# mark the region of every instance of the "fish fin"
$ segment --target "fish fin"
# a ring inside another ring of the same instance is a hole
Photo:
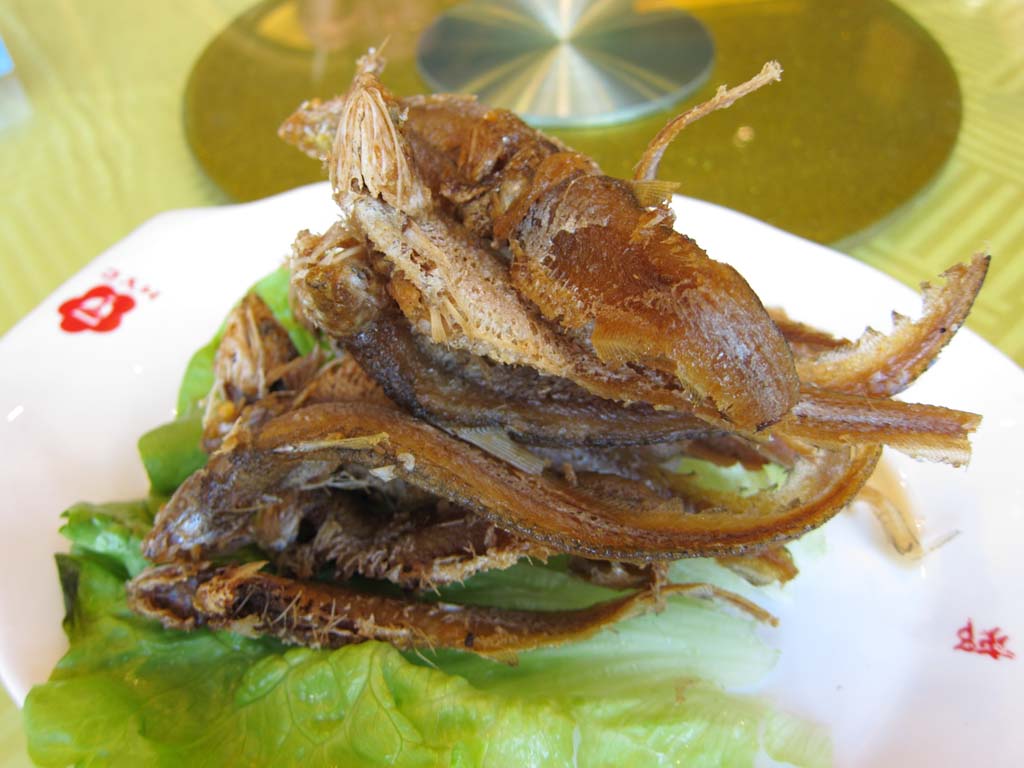
[[[630,180],[626,182],[632,190],[640,206],[645,207],[651,207],[670,203],[673,195],[681,186],[680,182],[654,179],[655,180],[644,180]]]

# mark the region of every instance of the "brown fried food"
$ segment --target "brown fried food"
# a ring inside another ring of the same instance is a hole
[[[778,427],[778,432],[786,437],[802,439],[819,446],[861,445],[866,444],[885,445],[917,458],[948,463],[957,466],[968,464],[971,452],[969,436],[980,424],[982,416],[937,406],[905,403],[900,401],[817,390],[811,390],[804,393],[798,403]]]
[[[705,434],[712,430],[706,422],[686,412],[658,411],[643,402],[627,406],[592,395],[568,379],[539,375],[534,368],[490,363],[484,358],[428,342],[425,337],[414,333],[385,292],[386,277],[375,268],[367,248],[358,246],[354,235],[337,224],[321,238],[301,233],[292,251],[292,293],[311,326],[329,334],[334,342],[347,348],[397,405],[444,428],[500,427],[525,443],[548,445],[629,445],[668,441]],[[430,336],[445,335],[443,320],[430,321]]]
[[[394,489],[389,487],[386,499],[381,493],[375,498],[332,489],[290,490],[260,501],[249,516],[222,519],[228,524],[214,530],[203,551],[213,554],[226,554],[253,543],[272,556],[276,564],[306,579],[328,566],[345,579],[355,575],[385,579],[408,588],[432,587],[467,578],[479,570],[508,567],[524,556],[546,558],[547,550],[520,540],[464,510],[404,490],[399,504]],[[292,391],[308,379],[319,357],[299,358],[285,331],[258,296],[249,293],[231,314],[215,358],[216,391],[231,397],[215,410],[225,420],[216,426],[228,436],[228,446],[236,444],[243,432],[278,414],[304,403],[350,400],[391,404],[383,393],[350,356],[336,359],[322,367],[299,393]],[[381,484],[371,475],[348,479],[349,486],[365,490]],[[298,540],[301,527],[315,528],[316,534],[308,541]],[[232,436],[229,431],[240,418],[243,426]],[[219,436],[212,448],[220,445],[224,437]],[[270,389],[284,389],[270,397]]]
[[[594,335],[601,336],[596,317],[573,329],[575,293],[532,294],[526,279],[516,282],[516,272],[533,268],[531,261],[512,262],[511,269],[478,239],[488,221],[496,237],[509,234],[545,199],[552,217],[564,208],[565,227],[560,228],[543,216],[520,234],[540,233],[536,248],[558,249],[557,238],[586,238],[588,215],[601,219],[616,259],[599,258],[597,249],[577,265],[584,275],[618,261],[619,251],[637,247],[638,228],[662,227],[671,215],[657,206],[650,211],[618,200],[634,187],[599,176],[590,163],[500,111],[488,111],[469,98],[427,97],[397,102],[375,77],[380,61],[366,61],[349,94],[360,94],[349,109],[348,96],[292,117],[284,133],[304,136],[303,145],[318,152],[327,144],[308,141],[314,126],[338,125],[329,164],[339,202],[354,215],[350,224],[367,238],[388,275],[388,289],[418,332],[436,343],[506,363],[532,367],[543,375],[569,379],[598,397],[693,414],[717,427],[733,429],[750,419],[724,413],[718,402],[648,360],[617,367],[603,363]],[[968,433],[978,421],[974,416],[895,404],[881,412],[871,398],[838,402],[828,393],[804,389],[782,414],[774,434],[827,445],[884,440],[916,456],[963,464]],[[894,362],[888,378],[905,380],[921,371],[942,346],[932,343],[914,353],[916,333],[899,333],[896,344],[905,363]],[[359,169],[366,155],[354,153],[353,147],[368,146],[375,136],[392,166],[402,171],[400,182],[386,180],[375,168]],[[742,358],[749,343],[765,341],[741,335],[761,325],[723,321],[714,332],[739,334],[726,345]],[[589,185],[619,201],[614,205],[595,205],[604,218],[587,209],[588,196],[552,192],[566,185]],[[819,345],[805,366],[812,371],[814,356],[836,354],[848,371],[863,370],[864,354],[844,355],[837,345]],[[717,358],[706,358],[700,375],[717,379],[713,386],[728,389],[741,380],[717,366]],[[618,283],[632,279],[621,270],[601,281],[600,291],[616,291]],[[747,362],[739,367],[756,379],[782,379]],[[661,337],[686,346],[701,333],[665,334]],[[467,232],[435,199],[441,197],[473,230]],[[783,402],[769,385],[755,400]],[[622,316],[623,332],[638,311],[632,303]],[[701,312],[685,314],[685,322],[700,322]],[[665,231],[673,247],[689,248]],[[811,386],[828,382],[809,373]],[[705,269],[715,262],[694,256]],[[872,423],[873,430],[862,430],[854,423]],[[595,239],[594,249],[605,246],[604,237]],[[546,319],[523,296],[538,303]],[[645,256],[656,257],[660,241]],[[786,391],[797,380],[786,375]],[[662,354],[652,347],[652,359]]]
[[[289,488],[266,494],[249,509],[234,515],[222,515],[209,519],[201,551],[204,557],[234,553],[246,545],[257,545],[283,572],[307,579],[329,571],[336,578],[362,577],[385,580],[405,588],[428,589],[463,580],[480,571],[507,568],[525,557],[544,560],[552,553],[546,548],[515,536],[476,515],[397,481],[388,482],[372,472],[353,467],[347,474],[333,476],[329,485],[316,488]]]
[[[777,307],[769,307],[768,311],[770,316],[782,333],[794,354],[794,358],[798,365],[801,360],[810,359],[823,352],[845,347],[850,344],[849,340],[837,337],[825,331],[793,319],[783,310]]]
[[[626,405],[596,397],[568,380],[541,376],[528,367],[495,364],[469,354],[449,352],[413,334],[404,318],[388,313],[345,342],[346,348],[372,377],[378,381],[389,397],[409,412],[436,425],[453,428],[478,427],[500,427],[517,440],[529,445],[570,446],[608,446],[659,443],[707,435],[714,430],[704,421],[688,413],[659,411],[644,403]]]
[[[923,313],[917,321],[893,312],[893,330],[888,336],[869,328],[856,342],[846,342],[828,349],[819,349],[814,354],[796,355],[797,369],[803,383],[842,393],[887,397],[903,391],[933,363],[939,353],[963,324],[984,281],[990,260],[986,254],[976,254],[968,264],[958,264],[943,273],[944,285],[937,287],[926,283],[922,285]]]
[[[343,354],[325,363],[305,388],[299,393],[291,404],[292,407],[321,402],[352,401],[361,401],[384,405],[393,404],[375,380],[369,376],[352,356]]]
[[[161,563],[181,557],[201,558],[215,531],[227,525],[223,520],[249,516],[255,503],[273,493],[328,484],[334,475],[351,464],[377,472],[379,476],[399,479],[477,513],[503,529],[547,547],[589,557],[634,561],[743,553],[791,539],[826,520],[852,499],[876,463],[879,449],[867,447],[817,451],[814,458],[800,462],[783,485],[748,498],[707,491],[677,475],[671,485],[684,491],[678,498],[667,499],[632,481],[608,477],[600,488],[573,485],[551,473],[530,475],[395,409],[362,403],[325,403],[303,407],[278,416],[238,439],[232,449],[214,454],[206,468],[189,477],[159,514],[144,546],[148,558]]]
[[[191,629],[202,625],[250,636],[271,635],[287,643],[317,648],[333,648],[369,640],[383,640],[403,649],[421,648],[466,650],[512,662],[516,652],[583,639],[605,627],[656,606],[656,597],[648,590],[581,609],[548,612],[499,609],[421,601],[362,592],[345,585],[293,580],[261,572],[260,562],[217,568],[207,563],[166,565],[146,570],[128,584],[128,604],[140,614],[161,620],[168,628]],[[775,623],[774,617],[742,598],[707,584],[663,585],[661,595],[680,594],[723,601],[765,622]]]
[[[299,233],[292,247],[290,289],[291,304],[304,323],[313,331],[321,331],[334,339],[342,339],[355,333],[378,316],[385,306],[390,306],[392,302],[385,292],[384,276],[376,274],[364,240],[354,232],[350,224],[339,220],[320,237],[303,230]]]
[[[371,51],[343,99],[305,105],[281,130],[308,151],[325,159],[342,218],[322,236],[301,232],[293,248],[291,296],[296,317],[349,353],[313,374],[319,359],[298,360],[257,306],[245,306],[231,319],[212,404],[224,412],[210,423],[221,446],[161,510],[144,546],[147,557],[171,563],[142,573],[129,589],[135,609],[181,629],[205,624],[322,648],[381,638],[402,647],[451,647],[506,658],[517,651],[576,639],[678,592],[722,599],[765,619],[759,608],[706,585],[666,585],[669,559],[711,555],[755,584],[790,580],[797,570],[782,544],[825,521],[852,500],[874,469],[883,443],[921,457],[963,464],[980,417],[943,408],[890,401],[928,366],[964,319],[985,275],[986,257],[949,271],[942,289],[925,288],[923,317],[917,323],[896,316],[890,337],[871,331],[850,343],[766,311],[740,275],[673,230],[669,184],[653,180],[662,151],[682,127],[780,75],[777,65],[674,120],[651,142],[631,183],[605,177],[591,160],[530,128],[513,115],[454,95],[396,99],[378,80],[383,61]],[[642,590],[621,600],[556,614],[474,608],[373,594],[309,579],[362,577],[418,591],[556,551],[572,555],[571,568],[597,583]],[[666,470],[679,453],[753,469],[774,460],[788,468],[784,481],[753,494],[706,488],[697,477]],[[205,560],[252,542],[267,552],[279,574],[262,573],[262,563],[217,568]],[[302,374],[269,386],[264,379],[293,369]]]
[[[290,338],[264,301],[256,293],[248,293],[229,314],[214,360],[214,384],[207,398],[203,421],[204,448],[208,451],[216,449],[244,407],[266,397],[273,391],[293,391],[303,386],[314,374],[322,360],[315,354],[300,358]]]
[[[777,422],[797,400],[798,382],[789,347],[746,281],[731,267],[711,259],[695,242],[672,229],[673,217],[667,206],[648,210],[640,205],[630,185],[618,180],[564,168],[565,154],[552,155],[539,166],[534,184],[544,192],[528,191],[533,201],[508,234],[513,259],[509,274],[516,289],[540,308],[546,318],[572,330],[589,329],[589,340],[601,361],[615,368],[635,363],[674,375],[697,403],[707,403],[725,421],[741,429],[758,430]]]
[[[916,457],[960,465],[969,460],[969,435],[981,423],[977,415],[933,406],[908,404],[863,394],[841,394],[808,385],[801,393],[799,400],[782,421],[769,431],[778,438],[794,438],[829,447],[851,444],[885,444]],[[686,404],[686,396],[654,371],[645,371],[643,376],[631,369],[602,373],[601,364],[569,339],[542,333],[527,346],[534,351],[528,357],[511,356],[522,367],[534,367],[550,379],[566,378],[585,387],[589,392],[614,399],[627,386],[640,400],[663,410],[681,408],[677,416],[662,415],[653,420],[656,435],[660,425],[674,429],[691,423],[696,431],[698,421],[708,418],[706,409],[695,419]],[[306,313],[317,318],[319,327],[332,326],[349,334],[364,328],[390,306],[367,250],[348,245],[344,262],[331,266],[315,259],[317,279],[312,285],[302,275],[313,273],[308,253],[320,253],[313,245],[297,251],[295,293],[302,298]],[[447,315],[423,300],[423,295],[415,291],[415,300],[404,308],[406,314],[420,318],[419,334],[450,343],[460,327],[446,320]],[[397,378],[395,367],[377,366],[378,372],[386,373],[392,386],[390,394],[410,408],[425,390],[409,386],[417,359],[406,358],[404,379]],[[502,415],[510,422],[519,417],[519,435],[536,443],[550,442],[544,438],[544,416],[513,408],[490,412]],[[421,416],[436,412],[440,424],[452,419],[452,407],[444,415],[444,396],[439,392],[430,404],[419,402]],[[475,342],[453,344],[474,353],[488,352],[478,333]],[[578,365],[574,375],[549,367],[555,349],[560,366],[572,367],[573,355]],[[396,252],[416,262],[397,233],[392,244]],[[471,257],[467,256],[452,271],[460,275],[473,269]],[[984,260],[975,260],[970,285],[977,288],[979,269],[983,275]],[[439,270],[437,261],[429,261],[422,278],[435,279]],[[359,307],[357,322],[341,308],[348,306]],[[806,340],[811,335],[804,325],[793,332]],[[446,259],[457,251],[438,250],[438,259]],[[628,430],[628,414],[621,411],[604,411],[626,420]],[[911,355],[905,359],[918,360],[915,369],[919,374],[923,357]],[[830,345],[829,350],[841,356],[844,346]],[[545,328],[529,323],[516,333],[529,333],[529,327]],[[501,276],[498,265],[492,262],[494,280]],[[721,432],[722,425],[708,424],[708,430]],[[941,346],[931,345],[932,360]],[[421,386],[431,378],[419,373]],[[904,333],[901,338],[915,338],[918,334]],[[907,368],[902,375],[903,381],[912,374]],[[485,315],[481,322],[490,323],[494,318]],[[821,347],[823,335],[818,334],[816,343]],[[495,341],[501,334],[495,331],[490,338]],[[357,280],[347,277],[354,272],[360,276]],[[421,342],[420,351],[431,349]],[[591,438],[584,443],[594,444],[599,441]],[[518,431],[509,423],[509,431]]]
[[[476,237],[438,214],[429,184],[403,131],[409,116],[376,77],[377,61],[365,58],[341,108],[336,139],[328,164],[337,200],[358,227],[421,296],[421,302],[463,332],[454,339],[502,362],[531,365],[544,373],[569,377],[599,395],[622,400],[650,400],[607,376],[566,367],[562,350],[546,325],[529,315],[535,306],[548,321],[592,347],[598,359],[613,371],[629,370],[628,362],[664,372],[679,388],[676,402],[743,429],[760,429],[778,420],[795,401],[799,384],[787,344],[748,285],[732,268],[711,260],[694,243],[672,229],[669,208],[644,209],[627,184],[599,175],[591,160],[570,151],[549,152],[553,144],[524,126],[515,134],[523,140],[493,163],[460,156],[457,174],[488,194],[496,239],[507,237],[513,259],[510,270],[476,242]],[[434,327],[434,334],[453,344],[452,336]],[[464,146],[477,146],[475,136],[464,136]],[[503,124],[518,119],[504,113]],[[623,257],[633,266],[621,270]],[[465,178],[486,171],[486,178]]]
[[[784,443],[769,437],[754,443],[712,427],[692,414],[656,409],[641,403],[625,406],[590,395],[566,380],[539,376],[528,368],[492,365],[465,353],[453,354],[414,336],[401,318],[386,315],[348,340],[347,347],[363,367],[380,384],[391,399],[415,415],[442,427],[500,427],[526,445],[569,447],[597,447],[689,442],[687,453],[720,462],[754,464],[767,458],[789,466],[793,460]],[[884,444],[912,455],[960,465],[969,459],[969,436],[981,421],[976,415],[944,408],[808,390],[773,433],[807,440],[817,445]]]
[[[396,315],[384,289],[384,277],[373,267],[368,250],[353,244],[352,236],[338,227],[322,239],[301,237],[293,258],[294,290],[305,312],[318,328],[333,328],[335,340],[346,345],[395,402],[416,415],[447,428],[500,427],[521,441],[535,445],[585,446],[642,444],[695,438],[730,442],[736,452],[744,443],[689,413],[655,409],[643,402],[624,407],[589,394],[566,379],[539,375],[526,366],[493,365],[467,352],[449,350],[414,333]],[[760,449],[780,447],[779,437],[792,436],[827,446],[885,443],[906,452],[956,464],[967,460],[968,433],[978,425],[976,416],[954,411],[880,400],[862,395],[844,397],[813,389],[806,391],[786,419],[773,430],[777,438],[759,437]],[[789,323],[790,333],[807,344],[812,337],[820,349],[829,336]],[[793,461],[769,449],[768,456],[787,465]],[[844,348],[840,339],[826,346],[833,351]],[[440,320],[430,328],[447,327]]]
[[[490,358],[499,363],[531,367],[543,375],[567,379],[600,397],[627,402],[645,402],[688,412],[697,409],[702,417],[715,419],[715,412],[697,402],[672,379],[656,372],[640,373],[630,368],[612,369],[600,362],[597,355],[551,325],[513,289],[506,268],[496,254],[483,246],[459,226],[434,212],[421,214],[414,220],[368,194],[352,201],[353,219],[392,272],[388,288],[417,333],[447,347]]]
[[[336,579],[348,580],[355,576],[386,581],[410,589],[430,589],[466,579],[480,571],[506,569],[525,557],[544,560],[551,554],[547,549],[513,535],[468,511],[435,499],[419,504],[388,505],[370,497],[320,490],[307,492],[327,497],[331,502],[321,505],[317,515],[304,515],[303,523],[316,531],[306,542],[294,540],[272,559],[276,566],[301,579],[308,579],[328,571]]]
[[[774,583],[783,584],[795,578],[798,573],[797,567],[787,547],[772,547],[754,555],[721,557],[717,559],[720,564],[741,576],[754,586],[762,586]]]

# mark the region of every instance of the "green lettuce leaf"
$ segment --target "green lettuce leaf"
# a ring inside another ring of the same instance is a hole
[[[631,620],[584,642],[521,654],[519,666],[507,666],[464,653],[402,654],[386,644],[368,643],[332,651],[287,648],[272,640],[252,640],[221,631],[171,632],[127,610],[123,581],[146,565],[137,550],[151,519],[152,504],[77,505],[68,511],[64,532],[73,542],[72,554],[57,558],[68,607],[65,625],[71,647],[47,683],[32,689],[24,707],[30,755],[39,765],[203,765],[490,766],[753,765],[759,752],[807,766],[828,764],[828,743],[820,733],[755,699],[726,694],[719,684],[743,685],[755,682],[770,668],[776,653],[763,644],[750,622],[703,603],[673,599],[662,613]],[[534,588],[560,593],[563,605],[605,596],[558,569],[525,564],[451,590],[474,602],[495,602],[503,594],[527,595]]]
[[[89,553],[96,557],[105,558],[110,569],[117,574],[123,572],[122,581],[135,576],[150,564],[141,553],[141,540],[152,526],[156,505],[159,501],[155,498],[147,501],[127,502],[115,502],[99,505],[84,503],[76,504],[64,513],[65,523],[60,532],[72,542],[72,554]]]
[[[138,449],[153,492],[168,496],[193,472],[205,466],[207,455],[202,447],[203,428],[201,412],[196,411],[149,431],[139,439]]]

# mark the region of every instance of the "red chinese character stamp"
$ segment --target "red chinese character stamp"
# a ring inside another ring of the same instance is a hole
[[[982,631],[976,636],[972,620],[968,619],[966,624],[957,630],[958,643],[952,649],[982,655],[986,655],[994,659],[1006,658],[1011,659],[1015,658],[1015,654],[1006,647],[1010,638],[997,627]]]
[[[135,307],[136,301],[130,296],[118,293],[108,285],[100,285],[91,289],[81,296],[68,300],[57,309],[62,316],[61,329],[67,332],[74,333],[89,330],[96,332],[108,332],[117,328],[123,315]]]
[[[60,328],[70,334],[88,330],[102,333],[111,331],[119,327],[122,316],[137,306],[138,301],[145,299],[154,300],[159,297],[159,291],[135,277],[126,274],[116,267],[109,267],[100,276],[101,283],[82,295],[64,302],[58,310],[62,317]]]

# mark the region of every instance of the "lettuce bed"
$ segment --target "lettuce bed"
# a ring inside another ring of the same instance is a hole
[[[664,612],[627,621],[584,642],[522,654],[514,668],[459,652],[403,653],[375,641],[328,652],[288,647],[269,639],[255,640],[220,631],[171,632],[127,610],[123,583],[147,565],[138,547],[162,498],[204,461],[198,446],[198,400],[209,390],[215,341],[195,354],[183,380],[178,420],[144,436],[139,445],[154,488],[150,500],[100,505],[80,504],[67,511],[62,531],[72,544],[70,554],[56,556],[67,612],[64,624],[71,646],[46,683],[31,690],[23,711],[31,758],[43,766],[303,765],[308,766],[749,766],[766,759],[808,767],[830,763],[829,740],[820,730],[778,712],[760,700],[724,692],[756,683],[773,665],[777,653],[762,642],[751,622],[702,602],[672,598]],[[551,609],[584,605],[616,594],[572,578],[557,559],[547,565],[521,564],[505,572],[482,574],[440,594],[446,599],[521,608]],[[288,316],[285,273],[279,271],[257,286],[305,352],[315,343]],[[674,566],[680,578],[709,575],[724,586],[736,587],[733,577],[712,563],[695,561]]]

